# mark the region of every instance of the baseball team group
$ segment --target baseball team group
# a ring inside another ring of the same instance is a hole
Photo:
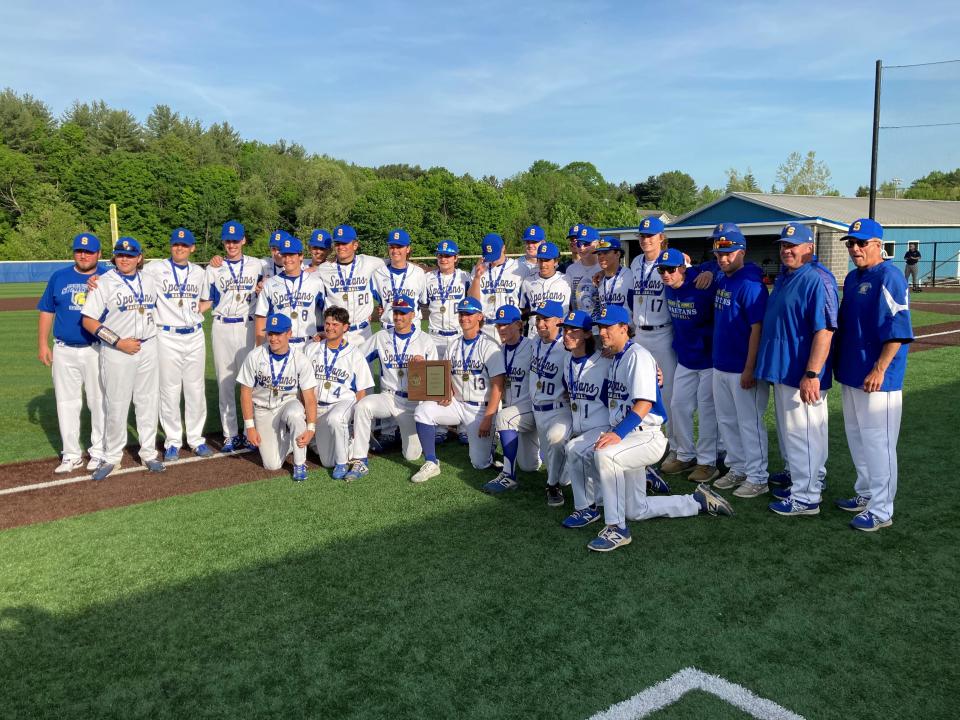
[[[436,247],[436,266],[426,270],[409,261],[411,238],[402,228],[388,233],[388,260],[361,254],[356,231],[349,225],[314,231],[307,245],[282,229],[271,234],[271,258],[247,257],[244,225],[231,220],[222,227],[223,251],[205,268],[190,261],[196,239],[185,227],[171,232],[169,258],[144,263],[141,244],[123,237],[113,247],[112,267],[101,263],[100,241],[87,232],[72,241],[74,265],[53,274],[39,303],[39,359],[51,367],[63,450],[57,474],[88,468],[101,481],[120,465],[132,402],[141,462],[158,473],[188,445],[198,457],[214,456],[205,439],[205,314],[209,311],[224,453],[255,447],[267,469],[279,469],[292,453],[293,480],[305,481],[310,446],[335,479],[351,481],[366,476],[373,428],[397,433],[406,461],[424,460],[410,480],[419,484],[442,473],[438,443],[454,432],[467,445],[473,468],[499,470],[481,490],[499,496],[517,488],[517,470],[546,470],[546,502],[552,506],[574,505],[562,526],[576,529],[603,519],[603,528],[587,547],[608,552],[632,542],[627,520],[734,514],[724,490],[741,499],[773,494],[770,510],[785,517],[820,513],[828,450],[827,394],[834,379],[840,386],[847,444],[856,472],[853,496],[834,503],[852,514],[851,528],[870,532],[891,525],[897,484],[897,447],[908,344],[913,339],[906,278],[882,254],[882,227],[870,218],[855,221],[844,239],[852,264],[840,295],[835,277],[818,261],[810,227],[788,222],[777,239],[781,268],[769,293],[760,267],[744,260],[748,242],[735,223],[720,223],[711,234],[713,258],[698,266],[666,242],[662,219],[650,215],[639,224],[640,251],[627,268],[620,241],[582,223],[569,228],[569,262],[538,225],[524,229],[525,255],[507,258],[503,237],[489,233],[481,242],[482,257],[470,272],[460,268],[458,243],[443,239]],[[407,396],[410,362],[448,359],[453,397],[445,401],[413,401]],[[764,415],[772,393],[783,469],[770,473]],[[84,460],[79,427],[85,393],[92,421],[88,463]],[[660,475],[683,475],[696,485],[693,494],[674,495]],[[162,456],[156,445],[158,423],[165,438]],[[503,461],[493,462],[498,439]]]

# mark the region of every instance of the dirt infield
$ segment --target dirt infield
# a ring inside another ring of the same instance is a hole
[[[919,352],[944,347],[952,347],[960,345],[960,321],[923,326],[914,330],[915,340],[910,346],[910,352]]]
[[[29,298],[31,297],[19,297],[17,298],[0,298],[0,312],[5,311],[32,310],[36,310],[40,297]]]

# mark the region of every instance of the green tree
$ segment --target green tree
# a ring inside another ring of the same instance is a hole
[[[736,169],[731,167],[726,170],[727,181],[725,188],[725,193],[744,192],[758,193],[762,191],[754,176],[750,167],[742,174]]]
[[[682,215],[698,206],[698,188],[696,182],[690,175],[679,170],[675,170],[648,177],[647,181],[635,185],[633,190],[638,206],[642,208],[662,210],[674,215]]]
[[[45,183],[35,188],[29,208],[19,218],[15,229],[0,245],[0,257],[11,260],[34,260],[59,259],[69,255],[68,242],[73,236],[87,229],[76,209],[69,203],[65,201],[54,186]]]
[[[56,124],[47,106],[39,100],[28,94],[18,95],[10,88],[6,88],[0,94],[0,141],[9,148],[29,154],[37,154],[41,149],[43,140],[55,129]]]
[[[831,186],[831,173],[825,162],[816,160],[816,151],[809,151],[804,157],[798,152],[793,152],[788,157],[778,168],[776,174],[776,181],[771,191],[780,194],[813,195],[834,195],[839,193]]]

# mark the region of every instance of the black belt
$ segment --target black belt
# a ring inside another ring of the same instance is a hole
[[[551,403],[540,405],[533,405],[533,409],[537,412],[541,412],[548,411],[565,407],[565,404],[561,402],[557,402],[555,403]]]
[[[663,327],[667,327],[672,324],[668,322],[660,325],[650,326],[652,325],[646,325],[638,326],[638,329],[642,331],[650,331],[665,328]]]
[[[461,333],[458,331],[451,331],[433,330],[428,331],[432,334],[435,334],[446,337],[458,335]]]

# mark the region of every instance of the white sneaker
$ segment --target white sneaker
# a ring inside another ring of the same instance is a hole
[[[79,458],[77,459],[65,459],[52,471],[56,474],[63,474],[73,472],[82,468],[83,466],[83,460]]]
[[[85,468],[89,471],[94,471],[99,468],[102,461],[96,458],[91,458],[87,464]]]
[[[768,483],[757,483],[743,482],[732,494],[741,498],[749,498],[759,496],[768,492]]]
[[[411,478],[411,482],[416,483],[420,483],[425,482],[431,478],[437,476],[441,473],[440,467],[437,463],[430,461],[426,461],[421,467]]]
[[[713,488],[721,490],[728,490],[737,487],[746,481],[746,476],[737,474],[734,470],[729,470],[728,472],[713,483]]]

